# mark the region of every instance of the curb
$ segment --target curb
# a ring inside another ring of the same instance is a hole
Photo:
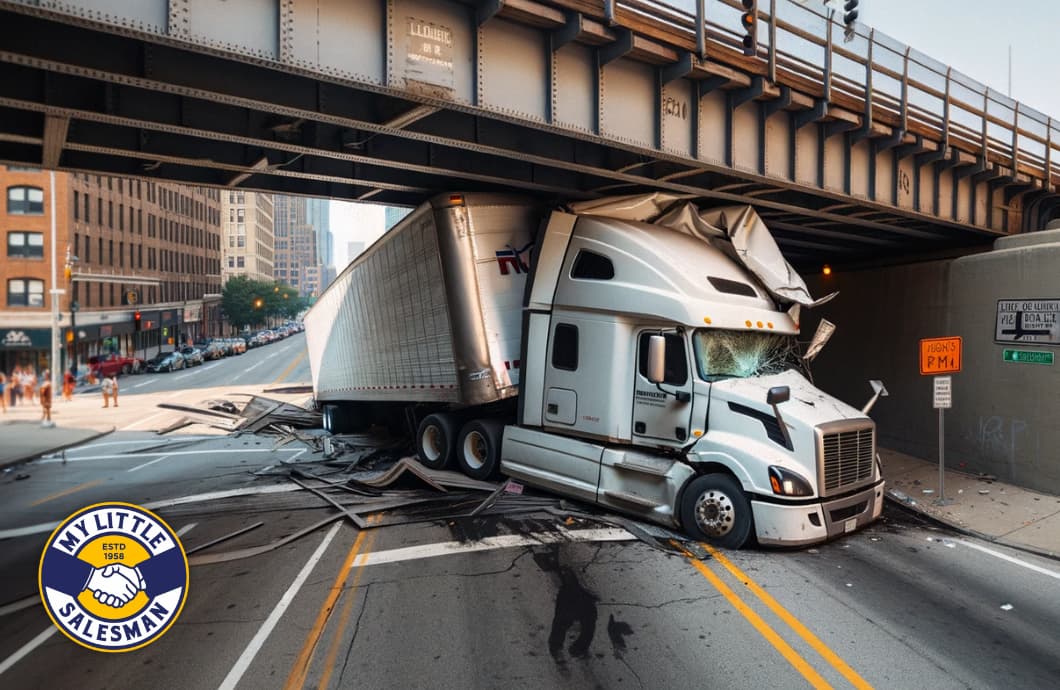
[[[31,461],[40,457],[58,452],[87,443],[114,432],[117,428],[112,426],[109,430],[98,432],[92,435],[74,442],[55,447],[49,448],[7,461],[0,462],[0,469],[5,469]]]
[[[891,497],[885,490],[884,497],[886,501],[906,512],[914,514],[923,518],[930,523],[994,544],[1032,554],[1060,562],[1060,553],[1049,551],[1032,546],[1019,544],[1004,540],[949,521],[922,511],[898,499]]]

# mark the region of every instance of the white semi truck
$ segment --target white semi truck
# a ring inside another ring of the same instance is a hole
[[[796,545],[818,542],[865,526],[881,513],[884,485],[876,455],[874,422],[862,412],[816,389],[804,373],[797,342],[799,306],[814,303],[750,206],[700,212],[690,204],[659,196],[617,198],[554,211],[522,197],[452,193],[425,202],[350,264],[324,292],[304,319],[314,392],[328,429],[342,432],[375,422],[414,429],[419,460],[432,468],[454,467],[480,479],[502,472],[525,483],[670,526],[722,546],[739,547],[753,536],[763,544]]]

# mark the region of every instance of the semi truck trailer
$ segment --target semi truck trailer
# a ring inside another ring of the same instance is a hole
[[[771,545],[801,545],[823,541],[861,528],[880,516],[884,489],[869,404],[861,411],[815,388],[797,342],[801,309],[815,304],[750,206],[699,211],[693,204],[661,196],[628,197],[550,209],[531,199],[495,194],[445,194],[422,204],[357,258],[324,291],[304,319],[314,392],[328,430],[353,431],[372,423],[412,430],[419,460],[430,468],[456,468],[477,479],[501,473],[531,485],[671,527],[723,547],[739,547],[752,539]]]

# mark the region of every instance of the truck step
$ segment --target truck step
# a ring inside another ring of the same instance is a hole
[[[638,463],[624,461],[612,465],[617,469],[640,473],[655,477],[664,478],[667,476],[669,468],[664,469],[659,467],[640,464]]]
[[[605,490],[604,495],[611,499],[639,507],[640,508],[652,510],[662,506],[661,505],[649,499],[630,493]]]

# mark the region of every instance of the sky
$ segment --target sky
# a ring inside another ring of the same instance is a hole
[[[1022,103],[1060,120],[1060,90],[1055,82],[1057,72],[1054,42],[1060,40],[1060,2],[1054,0],[859,0],[860,22],[1005,94],[1010,94],[1009,69],[1009,49],[1011,45],[1011,96]],[[331,201],[331,226],[335,235],[336,263],[340,270],[348,263],[347,242],[361,240],[369,244],[383,233],[383,206]],[[694,0],[673,0],[672,5],[694,9]],[[815,0],[803,0],[806,5],[817,4]],[[760,0],[760,6],[767,7],[769,0]]]

